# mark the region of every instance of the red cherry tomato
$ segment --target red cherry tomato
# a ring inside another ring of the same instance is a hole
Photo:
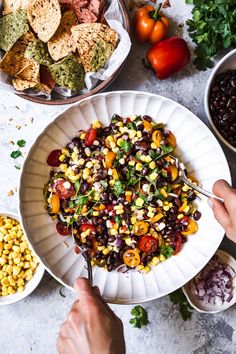
[[[175,243],[175,248],[174,255],[175,255],[180,251],[182,244],[182,237],[181,233],[176,233],[177,239],[177,241]]]
[[[152,253],[156,251],[158,247],[158,240],[151,236],[142,236],[138,242],[138,248],[142,251],[148,253]]]
[[[114,210],[114,205],[110,204],[106,204],[105,207],[106,207],[105,210],[109,211],[109,212]]]
[[[49,155],[47,159],[47,163],[49,166],[56,167],[60,166],[61,162],[59,159],[60,156],[62,155],[61,150],[53,150]]]
[[[95,139],[96,141],[97,132],[94,128],[90,128],[87,132],[85,136],[85,146],[91,146],[93,143]]]
[[[55,194],[60,198],[58,199],[67,199],[75,195],[75,192],[74,187],[70,182],[63,179],[64,178],[59,178],[54,181],[53,190]],[[69,185],[67,184],[70,184],[70,186],[71,187],[67,188]]]
[[[56,228],[59,234],[65,236],[66,236],[71,234],[71,230],[70,227],[67,226],[67,225],[60,222],[59,221],[56,225]]]
[[[85,224],[81,224],[80,228],[79,228],[81,232],[84,232],[88,230],[88,229],[94,232],[96,231],[95,225],[94,227],[93,225],[88,223],[83,223]]]

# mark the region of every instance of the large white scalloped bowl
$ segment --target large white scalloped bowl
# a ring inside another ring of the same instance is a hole
[[[176,137],[178,146],[176,153],[185,164],[189,172],[194,175],[205,189],[211,190],[214,182],[218,179],[223,178],[231,182],[230,173],[226,159],[219,144],[209,129],[191,112],[175,102],[161,96],[142,92],[128,91],[120,91],[100,94],[86,99],[68,109],[55,119],[41,134],[32,147],[25,161],[22,172],[19,192],[20,198],[20,203],[19,207],[25,232],[32,247],[48,271],[62,284],[72,289],[74,280],[80,276],[87,276],[83,256],[74,254],[73,243],[70,237],[65,238],[69,248],[64,245],[65,237],[58,235],[55,228],[55,221],[51,220],[44,208],[43,186],[48,181],[50,169],[46,162],[48,154],[54,149],[62,148],[68,143],[78,130],[87,129],[92,121],[99,120],[106,126],[114,113],[126,117],[132,114],[149,115],[157,122],[164,122]],[[224,235],[224,231],[216,221],[205,197],[197,201],[203,217],[199,220],[199,229],[197,233],[189,237],[180,253],[155,267],[148,274],[141,274],[135,270],[128,273],[109,272],[97,267],[93,267],[94,284],[98,285],[104,298],[109,302],[123,304],[138,303],[154,299],[165,295],[184,285],[200,271],[215,253]]]

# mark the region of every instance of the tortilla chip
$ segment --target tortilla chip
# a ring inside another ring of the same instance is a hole
[[[6,15],[18,9],[26,9],[28,5],[29,1],[30,0],[3,0],[3,15]]]
[[[40,66],[37,62],[33,61],[31,64],[24,68],[16,74],[16,78],[20,78],[24,80],[38,82],[40,81],[40,74],[39,76],[40,70]]]
[[[5,52],[9,51],[12,47],[22,35],[24,35],[29,29],[25,10],[23,10],[19,9],[5,16],[0,19],[0,48],[2,48]]]
[[[49,68],[51,74],[53,78],[59,86],[70,89],[76,91],[81,90],[84,86],[84,79],[85,73],[82,65],[81,65],[73,54],[71,54],[66,57],[60,61],[51,65]]]
[[[36,83],[35,89],[38,91],[43,92],[47,94],[50,94],[52,90],[52,88],[42,83],[38,83],[37,85]]]
[[[118,40],[118,35],[116,32],[106,25],[99,23],[91,23],[89,24],[80,24],[76,26],[72,27],[71,31],[72,33],[72,40],[75,42],[80,56],[87,53],[94,45],[100,37],[102,39],[115,48]]]
[[[15,76],[23,69],[34,63],[35,62],[31,59],[24,58],[24,54],[27,47],[30,42],[35,40],[35,39],[34,35],[30,32],[28,32],[20,38],[14,45],[9,52],[7,52],[0,63],[0,69],[6,73],[7,74],[13,76]]]
[[[12,83],[14,87],[17,91],[23,91],[30,88],[34,88],[36,85],[36,83],[34,82],[20,79],[16,78],[18,79],[14,79],[13,78]]]
[[[53,61],[49,53],[48,52],[47,44],[38,39],[38,40],[35,41],[30,43],[27,48],[25,52],[25,58],[32,59],[36,61],[38,63],[44,65],[50,65],[54,62]]]
[[[106,42],[102,39],[100,38],[91,50],[87,53],[82,56],[80,56],[80,60],[86,72],[95,72],[102,68],[106,63],[107,61],[111,56],[114,51],[114,47]]]
[[[59,27],[54,35],[48,43],[48,49],[51,56],[55,61],[57,61],[71,53],[75,51],[76,47],[71,38],[71,27],[77,24],[78,22],[77,18],[75,14],[72,10],[69,10],[64,13]]]
[[[27,11],[28,20],[31,26],[38,36],[43,42],[48,42],[50,38],[54,35],[60,23],[61,19],[61,11],[60,6],[58,0],[31,0],[28,6]]]

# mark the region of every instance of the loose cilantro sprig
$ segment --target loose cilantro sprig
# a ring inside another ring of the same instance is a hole
[[[114,190],[114,195],[117,196],[122,195],[120,194],[124,193],[124,187],[121,182],[120,180],[117,180],[114,185],[113,192]]]
[[[196,57],[194,61],[195,66],[200,70],[205,70],[213,65],[212,59],[220,50],[228,48],[236,41],[236,0],[227,1],[229,0],[210,0],[206,1],[196,0],[185,0],[186,3],[194,5],[192,12],[192,19],[187,21],[189,35],[197,46],[195,52]]]
[[[139,306],[135,306],[131,311],[131,313],[134,317],[130,319],[129,323],[133,325],[134,328],[141,328],[141,327],[146,325],[149,323],[147,311],[141,306],[137,305]]]
[[[132,145],[129,141],[125,140],[123,140],[120,144],[120,148],[126,153],[124,154],[128,154],[130,151],[132,147]]]
[[[191,318],[193,309],[189,303],[188,302],[182,290],[183,289],[179,289],[170,294],[170,298],[171,302],[179,306],[180,313],[184,321]]]
[[[11,152],[10,157],[13,159],[18,159],[18,158],[23,156],[22,153],[21,148],[25,147],[26,143],[26,141],[22,139],[20,140],[18,140],[17,143],[18,149]],[[15,168],[19,170],[20,170],[21,166],[18,164],[17,164],[13,166],[15,167]]]

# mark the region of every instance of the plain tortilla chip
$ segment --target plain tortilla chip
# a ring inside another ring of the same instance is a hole
[[[27,18],[25,10],[23,10],[19,9],[5,16],[0,19],[0,48],[2,48],[5,52],[9,51],[12,47],[22,35],[24,35],[29,29],[28,23],[27,22]]]
[[[23,69],[34,63],[33,59],[28,59],[24,57],[24,54],[27,47],[30,42],[35,40],[35,39],[34,35],[30,32],[28,32],[20,38],[11,49],[9,52],[7,52],[0,63],[0,69],[6,73],[7,74],[13,76],[15,76]]]
[[[6,15],[18,9],[26,9],[28,5],[29,1],[30,0],[3,0],[3,15]]]
[[[87,53],[82,56],[80,56],[80,60],[86,72],[95,72],[102,68],[106,63],[107,61],[111,56],[114,51],[114,47],[106,42],[102,39],[100,38],[94,45],[94,47]]]
[[[76,44],[79,55],[87,54],[90,49],[92,48],[99,38],[103,39],[106,42],[111,45],[115,48],[117,44],[118,38],[118,34],[112,29],[105,24],[97,23],[92,23],[90,24],[80,24],[76,26],[72,27],[71,31],[72,33],[72,39]]]
[[[12,83],[14,87],[17,91],[23,91],[30,88],[34,88],[36,85],[36,83],[35,82],[19,79],[14,79],[13,78]]]
[[[38,39],[38,40],[35,41],[30,43],[27,48],[25,52],[25,58],[32,59],[36,61],[38,63],[44,65],[50,65],[54,62],[53,61],[49,53],[48,52],[47,44]]]
[[[50,72],[53,78],[59,86],[70,89],[74,91],[78,91],[82,89],[84,86],[84,79],[85,73],[82,65],[81,65],[73,54],[70,54],[65,58],[58,62],[53,64],[49,67]]]
[[[59,27],[54,35],[48,43],[48,49],[51,56],[55,61],[57,61],[65,57],[76,50],[76,48],[75,44],[73,44],[71,37],[71,27],[77,24],[78,22],[77,18],[75,14],[72,10],[69,10],[64,13]]]
[[[16,74],[16,78],[20,78],[24,80],[30,81],[39,82],[40,78],[40,66],[37,62],[33,61],[32,62],[32,63],[26,67],[24,68]]]
[[[27,11],[28,20],[31,26],[38,36],[43,42],[48,42],[54,34],[59,26],[61,19],[61,11],[60,6],[58,0],[31,0],[28,6]]]

